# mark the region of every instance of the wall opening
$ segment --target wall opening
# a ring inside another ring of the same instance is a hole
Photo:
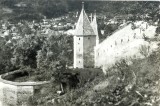
[[[121,44],[123,41],[123,39],[121,39]]]
[[[115,45],[117,45],[117,42],[115,40]]]
[[[135,40],[136,36],[136,35],[134,35],[133,37]]]

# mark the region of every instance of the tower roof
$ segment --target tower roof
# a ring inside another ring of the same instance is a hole
[[[93,29],[95,34],[98,36],[97,21],[96,16],[96,11],[93,18],[93,19],[91,23],[91,25]]]
[[[81,36],[86,35],[96,35],[94,32],[93,28],[92,28],[89,20],[86,13],[85,12],[83,4],[82,5],[82,9],[77,23],[75,31],[75,35],[83,35]]]

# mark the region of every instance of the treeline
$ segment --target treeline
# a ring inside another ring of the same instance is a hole
[[[53,71],[55,67],[54,67],[57,63],[62,62],[64,63],[60,65],[62,65],[66,66],[67,65],[65,64],[70,65],[74,64],[72,62],[73,58],[72,57],[73,55],[72,50],[73,52],[72,36],[59,35],[59,36],[54,35],[48,36],[47,37],[43,35],[28,35],[30,36],[25,36],[18,40],[13,40],[15,39],[5,37],[5,38],[0,37],[0,74],[11,71],[21,68],[26,67],[28,67],[39,70],[37,71],[40,72],[46,72],[45,69],[48,72],[50,72],[49,70]]]
[[[13,14],[12,12],[10,19],[26,19],[24,18],[28,16],[25,15],[29,15],[27,19],[37,19],[42,18],[45,16],[48,18],[58,17],[73,11],[75,12],[80,10],[81,8],[81,0],[38,0],[1,0],[0,3],[0,5],[1,9],[5,8],[9,8],[13,10]],[[94,12],[95,9],[97,12],[98,13],[105,15],[109,18],[111,18],[117,15],[122,15],[131,14],[135,15],[140,14],[144,14],[148,13],[152,15],[154,15],[158,10],[159,2],[143,1],[139,2],[135,1],[129,2],[114,2],[108,1],[104,2],[92,1],[85,1],[85,10],[90,13],[90,12]],[[3,13],[2,17],[7,15]]]

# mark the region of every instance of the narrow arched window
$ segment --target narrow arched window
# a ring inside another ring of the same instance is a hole
[[[136,36],[136,35],[134,35],[133,37],[135,40]]]
[[[117,45],[117,42],[115,40],[115,45]]]
[[[121,44],[123,41],[123,39],[121,39]]]

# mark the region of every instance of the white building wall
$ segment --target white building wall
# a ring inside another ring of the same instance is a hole
[[[83,68],[84,67],[83,62],[83,36],[74,36],[74,66],[73,64],[74,68]]]
[[[131,25],[131,24],[128,25],[112,34],[111,36],[106,39],[101,43],[95,47],[95,67],[100,67],[104,70],[105,70],[113,65],[118,61],[122,59],[128,59],[136,57],[136,58],[140,58],[144,57],[140,54],[140,47],[143,45],[150,46],[150,44],[142,38],[144,33],[147,37],[152,38],[154,37],[156,28],[155,26],[150,26],[145,22],[137,22],[134,24],[138,27],[137,28],[132,30]],[[140,32],[140,28],[143,28],[143,32],[142,29]]]

